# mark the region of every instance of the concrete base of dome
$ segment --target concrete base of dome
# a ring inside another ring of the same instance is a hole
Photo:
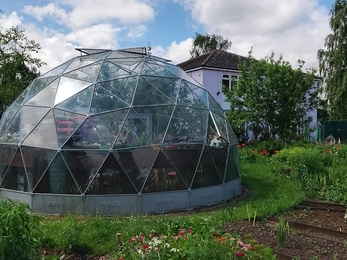
[[[29,204],[34,213],[38,213],[54,215],[68,214],[81,215],[125,215],[147,213],[158,213],[185,210],[189,210],[203,206],[207,206],[223,202],[236,196],[241,194],[241,180],[237,179],[223,185],[219,185],[201,188],[187,191],[176,191],[157,193],[126,195],[121,194],[113,195],[91,195],[83,196],[55,194],[32,194],[24,192],[2,189],[0,189],[0,198],[8,198],[12,200],[17,200],[25,202]]]

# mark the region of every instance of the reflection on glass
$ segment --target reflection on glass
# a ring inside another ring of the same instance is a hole
[[[137,192],[130,179],[125,173],[124,171],[113,155],[114,154],[110,154],[107,158],[98,172],[95,176],[86,193],[87,194],[136,194]]]
[[[10,164],[17,149],[18,149],[17,146],[9,145],[2,145],[0,151],[0,185],[2,181]]]

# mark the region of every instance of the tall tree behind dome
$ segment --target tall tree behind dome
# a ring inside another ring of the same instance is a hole
[[[214,50],[219,50],[226,51],[231,47],[232,43],[232,42],[227,39],[224,39],[222,36],[214,34],[211,35],[206,33],[202,35],[198,33],[197,32],[194,40],[192,49],[190,51],[191,58],[195,58],[201,55]]]
[[[319,62],[320,75],[324,77],[326,82],[326,91],[328,102],[330,118],[333,119],[347,119],[347,39],[347,0],[336,0],[330,11],[330,20],[329,22],[332,33],[328,35],[325,40],[324,48],[319,50],[317,54]]]
[[[33,53],[37,53],[40,49],[40,45],[34,41],[28,39],[23,30],[22,30],[17,27],[12,27],[8,29],[3,29],[0,23],[0,117],[7,106],[11,104],[24,89],[29,85],[31,81],[39,75],[38,68],[45,64],[39,59],[32,56]]]

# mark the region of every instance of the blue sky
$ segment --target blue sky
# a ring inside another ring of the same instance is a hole
[[[42,48],[37,56],[48,64],[40,70],[44,72],[79,54],[73,49],[77,47],[116,49],[152,45],[152,54],[170,59],[175,64],[189,59],[189,52],[196,32],[214,34],[218,34],[233,42],[229,51],[241,55],[247,55],[248,51],[253,47],[253,54],[257,59],[270,55],[272,51],[277,55],[282,54],[285,60],[290,61],[295,66],[298,59],[305,59],[307,67],[317,67],[316,51],[324,46],[324,39],[330,31],[328,23],[329,13],[333,0],[245,0],[241,1],[237,0],[52,0],[1,0],[0,5],[3,14],[0,20],[2,27],[17,26],[25,30],[27,36],[40,44]]]

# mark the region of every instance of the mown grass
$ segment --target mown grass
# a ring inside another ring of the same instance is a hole
[[[41,247],[54,249],[57,248],[61,249],[65,252],[72,252],[85,254],[102,255],[115,255],[118,251],[118,246],[116,242],[116,234],[120,233],[123,241],[128,241],[134,236],[140,234],[165,234],[172,235],[177,234],[178,230],[183,229],[192,228],[195,234],[199,234],[203,237],[214,234],[223,232],[223,225],[227,222],[239,219],[259,218],[271,215],[288,210],[297,204],[304,198],[304,194],[298,181],[281,174],[274,174],[271,169],[273,165],[268,162],[256,163],[243,161],[241,165],[242,169],[242,185],[246,187],[247,191],[247,195],[242,200],[237,202],[229,201],[221,208],[211,211],[191,213],[192,214],[172,215],[168,214],[150,215],[116,216],[112,217],[92,216],[83,217],[69,216],[62,216],[55,218],[48,217],[42,219],[40,243]]]

